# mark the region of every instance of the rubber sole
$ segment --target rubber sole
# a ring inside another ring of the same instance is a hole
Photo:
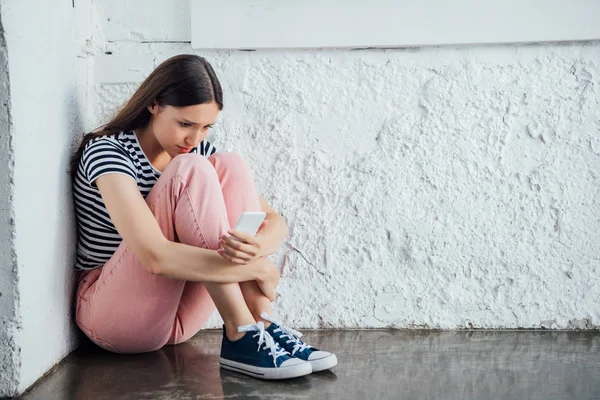
[[[311,360],[307,361],[311,364],[312,368],[312,371],[315,372],[326,370],[332,368],[338,364],[337,357],[336,358],[335,354],[332,354],[328,356],[320,359],[315,360]]]
[[[300,364],[274,368],[255,367],[250,365],[220,358],[220,366],[225,369],[261,379],[270,380],[288,379],[308,375],[313,372],[311,363],[308,362]]]

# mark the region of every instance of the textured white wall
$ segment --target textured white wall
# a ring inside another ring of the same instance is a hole
[[[8,57],[3,26],[3,3],[0,1],[0,168],[3,172],[0,176],[0,397],[16,394],[20,364],[17,342],[18,310],[18,299],[16,271],[16,257],[14,249],[14,229],[13,222],[14,214],[12,192],[13,192],[12,181],[14,162],[12,143],[10,119],[10,86],[8,70]]]
[[[2,279],[6,275],[13,283],[15,302],[14,358],[1,366],[14,371],[6,385],[2,384],[0,396],[22,392],[76,346],[76,332],[72,316],[74,236],[74,222],[67,163],[71,150],[73,134],[82,130],[76,96],[73,10],[71,2],[52,4],[41,0],[11,1],[0,0],[8,57],[7,68],[10,92],[10,123],[7,130],[3,130],[3,141],[9,141],[9,159],[2,155],[2,164],[7,165],[14,164],[5,178],[9,180],[8,192],[3,184],[1,196],[12,200],[12,208],[2,210],[3,221],[9,219],[10,234],[13,240],[5,244],[9,253],[2,255]]]
[[[253,167],[261,194],[287,219],[292,236],[277,257],[284,266],[278,312],[296,327],[555,328],[597,328],[600,317],[600,220],[600,171],[600,42],[541,45],[459,47],[387,50],[227,51],[202,52],[191,50],[186,26],[189,22],[184,0],[162,19],[138,23],[138,7],[161,7],[161,2],[146,3],[111,0],[97,7],[96,41],[86,56],[94,62],[86,127],[90,129],[104,122],[156,65],[171,55],[192,52],[206,56],[216,69],[225,90],[225,109],[212,135],[220,149],[242,152]],[[219,326],[216,317],[207,326]]]
[[[222,149],[243,153],[254,169],[260,192],[288,221],[292,235],[276,258],[284,269],[278,312],[296,327],[559,328],[597,328],[600,317],[599,251],[600,89],[600,42],[546,45],[431,48],[406,50],[331,50],[236,52],[196,52],[208,57],[219,74],[225,91],[226,107],[211,139]],[[75,346],[71,309],[72,293],[73,219],[66,165],[73,133],[102,124],[157,64],[172,55],[189,51],[189,2],[172,2],[167,12],[163,2],[152,2],[108,0],[99,5],[92,0],[50,5],[40,0],[14,1],[0,0],[0,93],[1,165],[9,172],[0,179],[2,238],[0,253],[1,371],[0,396],[21,392]],[[207,327],[219,327],[219,318],[214,315]]]

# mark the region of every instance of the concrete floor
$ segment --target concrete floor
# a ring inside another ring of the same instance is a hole
[[[600,332],[529,331],[306,331],[307,342],[337,354],[340,364],[332,370],[289,381],[267,382],[219,369],[218,360],[221,331],[203,331],[187,343],[166,347],[156,352],[137,355],[118,355],[109,353],[87,343],[56,367],[54,371],[20,398],[28,400],[69,399],[73,400],[120,399],[193,399],[244,398],[386,399],[600,399]]]

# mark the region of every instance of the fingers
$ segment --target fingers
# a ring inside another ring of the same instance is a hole
[[[223,246],[223,253],[229,255],[233,258],[241,259],[245,261],[246,262],[250,261],[254,258],[253,257],[247,253],[239,251],[234,250],[226,246]]]
[[[246,244],[230,238],[227,238],[222,240],[223,245],[227,245],[230,249],[235,250],[241,251],[245,253],[247,253],[251,255],[256,255],[257,253],[257,247],[251,244]]]
[[[280,296],[275,290],[271,295],[265,295],[271,302],[275,302]]]
[[[220,249],[218,250],[217,251],[219,255],[220,255],[225,259],[231,262],[238,264],[245,264],[249,261],[238,257],[235,257],[221,249]]]
[[[221,243],[221,248],[219,249],[223,254],[228,255],[233,258],[241,259],[247,261],[249,261],[253,259],[253,255],[243,251],[235,249],[228,245],[223,243]]]
[[[275,302],[279,297],[279,294],[276,292],[272,292],[274,293],[270,296],[267,296],[271,302]]]
[[[221,238],[224,239],[229,239],[233,241],[244,243],[255,246],[258,245],[258,241],[255,237],[245,233],[236,231],[235,230],[231,230],[227,232],[232,236],[222,235]]]
[[[276,299],[276,295],[275,291],[266,290],[270,292],[271,293],[265,293],[265,291],[263,288],[263,294],[268,298],[270,302],[274,302]]]
[[[221,248],[218,250],[220,255],[225,256],[226,259],[236,260],[240,260],[244,263],[250,262],[255,259],[258,253],[256,249],[251,246],[247,245],[243,245],[238,242],[234,241],[233,247],[223,241],[220,241]]]
[[[225,237],[220,240],[220,245],[229,253],[235,256],[241,257],[243,258],[242,254],[246,254],[250,256],[248,259],[255,257],[258,253],[258,249],[254,245],[250,244],[246,244],[239,241],[230,237]]]
[[[243,259],[247,261],[250,261],[256,258],[256,254],[254,252],[250,253],[234,249],[227,245],[222,245],[221,249],[225,254],[229,254],[233,257]]]

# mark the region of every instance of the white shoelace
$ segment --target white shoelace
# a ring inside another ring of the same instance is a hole
[[[302,352],[307,348],[313,347],[302,342],[299,338],[303,336],[301,333],[291,328],[286,326],[276,319],[265,312],[261,313],[261,318],[275,324],[279,327],[272,332],[282,332],[281,338],[285,339],[288,338],[287,343],[295,343],[291,354],[293,356],[298,351]]]
[[[278,357],[289,353],[284,349],[280,347],[278,343],[277,344],[269,333],[265,331],[264,324],[261,320],[256,324],[252,324],[238,327],[238,332],[250,332],[257,331],[257,334],[253,335],[253,338],[258,336],[258,347],[257,352],[261,350],[261,345],[263,350],[271,349],[268,355],[273,356],[273,362],[276,368],[277,366],[276,361]]]

